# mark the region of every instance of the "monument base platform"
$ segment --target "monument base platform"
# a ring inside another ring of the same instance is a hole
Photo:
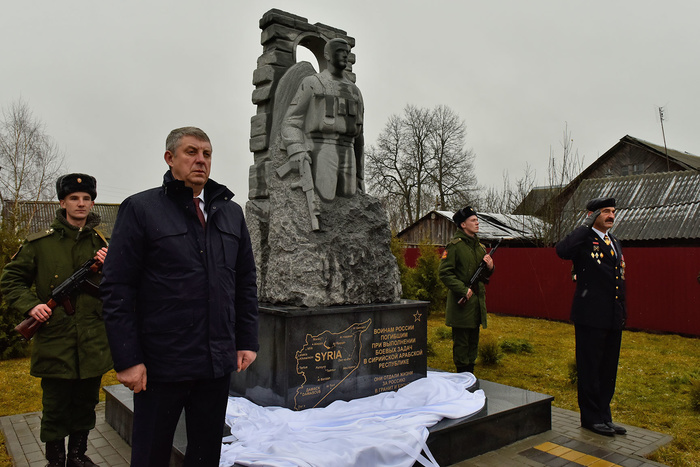
[[[260,351],[254,363],[244,372],[232,376],[229,395],[245,398],[260,406],[280,406],[295,410],[326,406],[337,400],[347,401],[397,389],[427,375],[427,333],[428,301],[401,300],[397,302],[310,308],[264,304],[259,305]]]
[[[428,447],[440,466],[447,466],[495,450],[520,440],[551,429],[551,402],[555,399],[551,396],[483,380],[478,380],[478,386],[486,394],[486,405],[479,413],[460,419],[444,419],[435,425],[429,428]]]
[[[429,429],[427,445],[440,465],[447,466],[505,446],[514,442],[551,429],[551,403],[554,397],[479,379],[479,387],[485,392],[487,400],[486,405],[479,413],[460,419],[444,419]],[[133,416],[133,393],[120,384],[103,388],[106,394],[105,419],[127,443],[131,444],[131,431]],[[183,413],[176,431],[170,465],[177,467],[182,466],[186,447],[186,439]]]

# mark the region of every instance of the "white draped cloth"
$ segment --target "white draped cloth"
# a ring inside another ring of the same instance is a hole
[[[430,371],[427,377],[413,382],[395,392],[388,392],[350,401],[336,401],[324,408],[315,408],[299,411],[278,407],[261,407],[243,398],[229,397],[226,420],[233,434],[223,439],[220,466],[231,466],[235,463],[246,466],[293,467],[344,467],[366,466],[381,467],[411,467],[417,461],[426,466],[438,466],[426,445],[428,428],[444,418],[460,418],[474,414],[483,408],[486,399],[482,389],[472,393],[466,390],[477,381],[471,373],[456,374]]]

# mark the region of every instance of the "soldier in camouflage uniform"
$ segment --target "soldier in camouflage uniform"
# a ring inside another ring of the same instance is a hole
[[[478,239],[479,223],[476,212],[470,207],[465,207],[454,214],[453,220],[459,227],[452,239],[446,246],[439,267],[439,276],[448,289],[446,312],[446,325],[452,327],[453,341],[453,359],[458,372],[473,372],[475,361],[477,357],[480,326],[487,327],[487,311],[485,299],[485,288],[483,283],[478,282],[475,290],[468,288],[469,281],[483,259],[487,266],[486,276],[491,276],[494,266],[492,259]],[[466,296],[466,303],[460,305],[459,301]]]
[[[50,229],[28,236],[19,251],[5,267],[0,280],[0,288],[9,307],[43,323],[33,340],[30,374],[41,379],[43,408],[40,437],[46,444],[46,457],[50,466],[66,466],[65,437],[69,436],[67,466],[96,466],[86,455],[88,431],[95,427],[95,407],[98,402],[102,375],[113,367],[102,316],[102,304],[95,292],[81,291],[71,298],[70,303],[63,303],[52,310],[46,304],[53,288],[59,285],[91,257],[103,262],[107,253],[107,242],[103,234],[96,229],[100,222],[100,216],[91,212],[96,194],[96,180],[87,174],[69,174],[58,178],[56,185],[60,205]],[[99,284],[101,274],[95,273],[89,280],[94,284]],[[72,307],[74,314],[68,314],[65,307]]]

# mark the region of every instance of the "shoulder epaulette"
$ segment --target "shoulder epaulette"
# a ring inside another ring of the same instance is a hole
[[[54,230],[55,229],[51,228],[46,230],[36,232],[28,235],[25,239],[29,242],[32,242],[39,239],[49,236],[54,233]]]
[[[460,238],[455,238],[449,242],[448,245],[451,245],[460,243],[463,240]]]
[[[109,245],[109,243],[107,239],[102,231],[96,228],[93,229],[97,236],[104,241],[105,245]]]

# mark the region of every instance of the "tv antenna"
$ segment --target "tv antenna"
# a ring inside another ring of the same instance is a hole
[[[661,126],[665,152],[667,165],[667,171],[670,171],[670,164],[668,155],[668,151],[666,143],[664,128],[663,124],[664,120],[664,108],[665,107],[662,106],[658,107],[658,108]]]

